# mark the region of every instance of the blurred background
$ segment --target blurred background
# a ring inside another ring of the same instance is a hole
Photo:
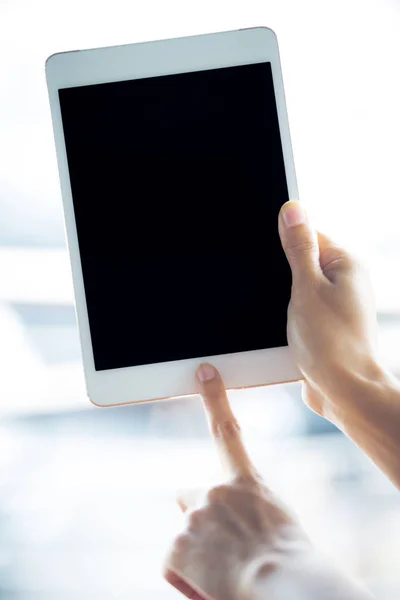
[[[0,565],[0,598],[6,600],[170,599],[179,597],[160,577],[162,556],[182,521],[174,502],[177,489],[214,483],[221,476],[198,398],[156,404],[103,410],[94,408],[86,398],[73,303],[71,278],[63,231],[63,216],[44,70],[45,59],[53,52],[266,25],[278,33],[300,195],[317,226],[359,254],[369,266],[376,291],[382,358],[400,376],[400,230],[399,151],[400,129],[400,3],[396,0],[246,0],[207,0],[188,2],[181,0],[57,0],[0,0]],[[299,384],[231,393],[252,456],[267,479],[299,515],[317,544],[349,571],[365,580],[376,595],[391,600],[400,597],[399,550],[400,528],[400,494],[345,437],[301,405]]]

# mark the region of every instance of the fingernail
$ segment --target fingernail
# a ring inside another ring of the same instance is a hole
[[[198,380],[203,383],[212,380],[216,375],[216,369],[211,365],[207,363],[204,363],[198,367],[197,372],[196,372]]]
[[[284,223],[287,228],[294,227],[306,223],[307,219],[306,213],[303,207],[300,202],[296,201],[291,201],[286,204],[282,209],[282,215]]]

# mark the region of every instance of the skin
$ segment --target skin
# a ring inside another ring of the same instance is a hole
[[[222,379],[214,367],[205,363],[197,370],[196,379],[216,446],[226,473],[226,483],[208,491],[205,495],[180,499],[179,504],[186,515],[185,529],[175,540],[165,564],[165,579],[191,600],[362,600],[370,597],[366,591],[328,562],[311,544],[301,526],[277,497],[268,488],[255,469],[241,440],[240,429],[230,407]],[[400,488],[400,390],[398,382],[380,365],[377,353],[377,324],[373,296],[367,274],[358,261],[323,235],[314,231],[299,203],[290,201],[282,208],[279,219],[279,230],[283,247],[292,270],[293,285],[288,314],[288,336],[290,349],[304,377],[303,398],[311,409],[333,422],[357,443]]]
[[[288,336],[290,349],[304,377],[303,390],[303,399],[310,408],[333,423],[344,432],[380,467],[396,486],[400,488],[400,382],[390,374],[380,362],[377,343],[377,322],[373,291],[367,272],[360,262],[325,236],[315,231],[305,215],[297,224],[288,219],[290,226],[285,225],[284,215],[299,211],[301,205],[297,202],[289,202],[282,209],[279,220],[279,230],[283,247],[291,267],[293,280],[291,299],[288,311]]]

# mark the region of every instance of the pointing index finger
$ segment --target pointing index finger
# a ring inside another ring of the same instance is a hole
[[[230,476],[253,476],[255,471],[241,438],[240,428],[231,408],[224,385],[218,371],[211,364],[201,364],[197,370],[196,375],[198,390],[202,397],[212,436],[216,444],[224,468]]]

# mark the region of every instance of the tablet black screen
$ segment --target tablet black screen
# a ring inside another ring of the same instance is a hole
[[[100,370],[281,346],[286,345],[286,318],[291,282],[290,271],[280,244],[277,227],[278,212],[288,195],[270,62],[128,81],[61,89],[59,94],[96,371]]]

